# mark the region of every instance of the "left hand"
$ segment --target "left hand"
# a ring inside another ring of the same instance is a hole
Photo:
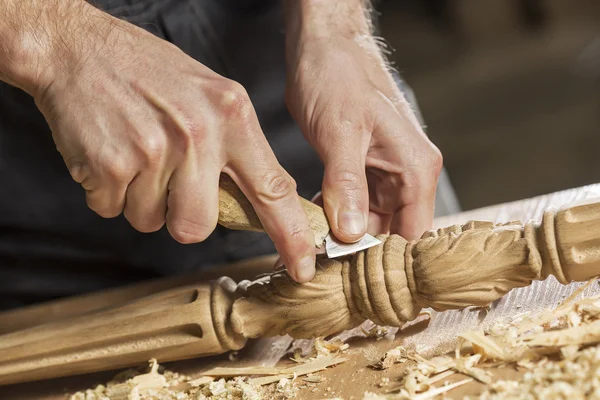
[[[287,48],[288,79],[286,90],[286,100],[291,113],[300,126],[305,137],[324,161],[325,171],[322,192],[322,202],[335,236],[343,241],[354,242],[365,234],[396,233],[410,240],[418,238],[432,226],[437,182],[442,166],[442,155],[424,133],[415,115],[396,84],[373,37],[368,34],[329,32],[322,35],[299,33],[288,39]]]

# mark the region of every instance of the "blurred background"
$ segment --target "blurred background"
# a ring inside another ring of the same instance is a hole
[[[393,52],[390,56],[394,66],[413,89],[427,125],[426,132],[443,153],[446,167],[461,206],[464,210],[538,195],[600,181],[600,0],[384,0],[380,2],[382,34]]]

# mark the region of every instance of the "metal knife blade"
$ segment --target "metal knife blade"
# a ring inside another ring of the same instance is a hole
[[[336,239],[330,232],[325,239],[325,247],[326,253],[329,258],[335,258],[348,255],[381,244],[380,240],[366,233],[359,241],[352,243],[345,243]]]

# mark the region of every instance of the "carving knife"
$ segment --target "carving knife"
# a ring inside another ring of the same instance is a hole
[[[221,174],[219,185],[219,224],[229,229],[264,232],[262,225],[251,204],[241,190],[227,174]],[[338,240],[334,237],[323,209],[317,205],[303,198],[299,198],[309,220],[310,225],[315,237],[315,245],[319,252],[326,252],[328,258],[335,258],[351,254],[381,244],[380,240],[368,234],[364,235],[359,241],[352,243],[345,243]]]

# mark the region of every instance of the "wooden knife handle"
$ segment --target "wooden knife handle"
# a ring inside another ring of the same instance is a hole
[[[237,230],[257,231],[264,232],[263,226],[250,202],[241,190],[231,178],[225,174],[221,174],[219,186],[219,216],[218,223],[223,226],[230,229]],[[330,230],[330,226],[323,209],[317,205],[305,199],[300,197],[301,203],[308,218],[310,227],[314,234],[316,247],[320,248],[323,244],[326,237]]]

